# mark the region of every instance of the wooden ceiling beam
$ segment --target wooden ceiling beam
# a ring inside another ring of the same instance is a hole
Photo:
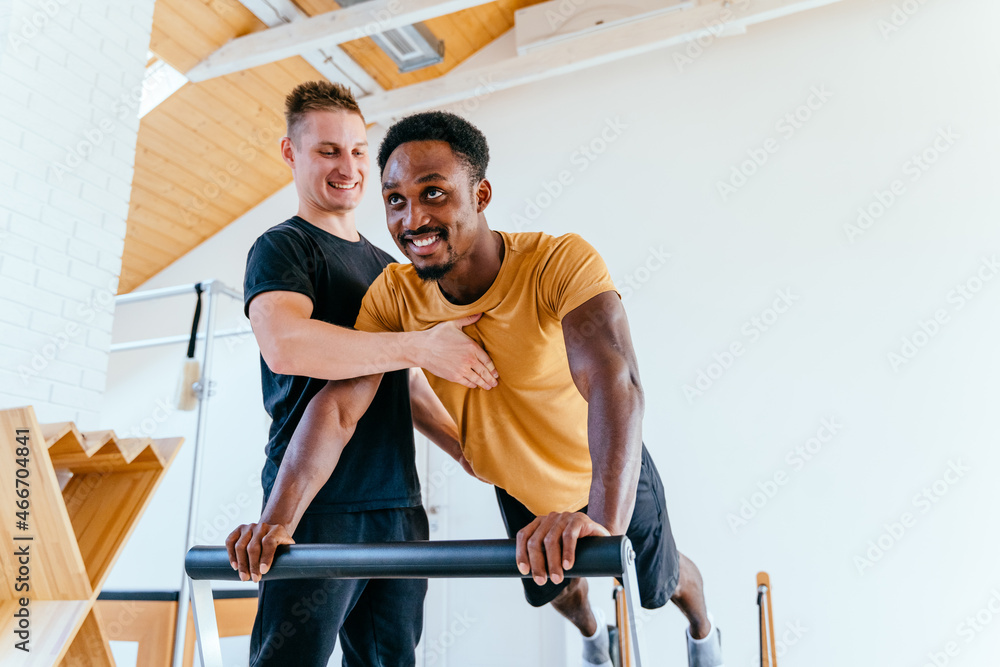
[[[343,43],[392,29],[409,25],[484,4],[494,0],[371,0],[363,3],[274,27],[268,30],[247,35],[233,40],[220,48],[185,74],[190,81],[201,81],[283,59],[315,49]]]

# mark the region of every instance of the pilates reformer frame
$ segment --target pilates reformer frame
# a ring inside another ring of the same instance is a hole
[[[515,563],[516,540],[424,541],[387,543],[293,545],[279,548],[272,565],[262,580],[300,579],[523,578]],[[622,584],[616,588],[616,600],[619,604],[618,622],[622,653],[622,667],[641,667],[638,636],[634,607],[639,601],[635,565],[635,554],[629,540],[623,536],[611,537],[587,537],[579,539],[574,567],[566,573],[567,577],[616,577]],[[198,650],[203,667],[219,667],[223,665],[218,625],[216,620],[211,581],[238,581],[240,576],[232,567],[225,547],[194,546],[186,554],[185,568],[189,578]],[[620,623],[627,618],[627,628]]]

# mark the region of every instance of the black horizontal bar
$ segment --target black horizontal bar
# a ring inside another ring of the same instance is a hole
[[[515,563],[515,539],[505,540],[444,541],[420,541],[388,543],[327,544],[295,545],[280,547],[271,568],[264,576],[263,580],[282,579],[470,578],[491,578],[522,577]],[[575,566],[565,574],[570,577],[601,576],[622,576],[628,564],[627,538],[623,536],[581,538],[578,543]],[[225,547],[194,546],[188,551],[184,567],[191,579],[210,580],[239,580],[239,574],[232,569]]]
[[[180,594],[176,591],[101,591],[97,599],[105,601],[177,602]],[[213,590],[213,599],[242,599],[258,597],[258,590],[254,588],[241,588],[237,589],[219,589]]]

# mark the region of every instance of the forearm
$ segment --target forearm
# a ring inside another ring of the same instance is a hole
[[[335,469],[344,447],[354,431],[353,427],[346,428],[338,426],[332,428],[321,419],[309,420],[304,416],[284,455],[267,503],[259,521],[263,523],[284,525],[291,536],[294,532],[304,513]],[[325,446],[320,446],[319,433],[324,433]]]
[[[633,510],[641,462],[642,435],[641,428],[644,406],[643,392],[637,378],[625,375],[599,381],[591,385],[588,403],[588,434],[593,470],[588,515],[595,521],[604,526],[613,534],[624,534],[629,524]]]
[[[333,472],[344,449],[354,433],[357,422],[367,409],[378,385],[379,376],[329,383],[310,401],[288,444],[260,522],[284,525],[291,536],[305,511]]]
[[[422,332],[392,333],[373,333],[357,331],[314,319],[302,319],[289,326],[282,328],[271,344],[265,359],[272,371],[285,375],[298,375],[329,380],[344,380],[372,374],[389,372],[419,365],[419,354],[423,337]]]

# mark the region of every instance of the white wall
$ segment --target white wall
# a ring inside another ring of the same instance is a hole
[[[487,215],[495,228],[581,233],[601,250],[623,290],[633,281],[626,303],[647,392],[645,439],[661,469],[678,545],[701,566],[711,607],[724,633],[728,666],[751,666],[757,648],[754,573],[763,568],[772,575],[783,665],[913,664],[983,665],[1000,652],[1000,633],[987,604],[1000,585],[996,561],[1000,543],[990,509],[998,506],[997,390],[1000,280],[979,281],[978,272],[1000,249],[994,181],[1000,137],[997,79],[1000,49],[993,33],[1000,9],[988,0],[906,3],[918,10],[889,35],[879,28],[897,9],[890,0],[847,0],[836,5],[753,27],[747,35],[717,40],[681,69],[670,50],[487,96],[462,108],[491,140],[494,200]],[[252,342],[220,354],[209,450],[211,484],[201,504],[200,521],[226,515],[226,504],[243,505],[232,523],[256,517],[259,494],[247,478],[258,474],[266,435]],[[108,582],[109,587],[176,587],[182,536],[188,457],[174,469]],[[285,190],[169,268],[149,285],[175,284],[214,276],[238,285],[252,238],[294,210],[293,196]],[[183,350],[114,358],[102,420],[111,425],[139,424],[153,412],[155,398],[172,394]],[[115,338],[184,332],[194,300],[179,305],[117,314]],[[684,665],[682,617],[664,609],[643,621],[651,659]],[[779,149],[724,201],[717,186],[764,146]],[[377,199],[371,191],[360,213],[363,233],[390,249]],[[865,230],[848,232],[859,207],[872,208],[897,179],[895,202]],[[916,181],[912,161],[949,128],[958,137]],[[174,414],[156,433],[190,432],[193,416]],[[826,418],[843,425],[826,444],[813,440]],[[783,315],[768,311],[783,291],[793,302]],[[563,170],[572,181],[556,196],[546,195]],[[455,651],[490,630],[478,628],[456,639]],[[601,153],[591,162],[579,151],[590,143]],[[219,323],[224,328],[241,321],[237,308]],[[791,132],[784,117],[791,113],[805,119]],[[702,394],[685,396],[684,385],[698,386],[700,371]],[[946,471],[959,462],[968,468],[959,478]],[[798,447],[813,448],[808,461],[793,452]],[[526,610],[511,596],[511,615]],[[235,503],[240,494],[257,493],[253,501]],[[927,488],[934,502],[915,497]],[[958,285],[977,294],[965,300]],[[741,355],[725,356],[735,342]],[[820,88],[830,99],[810,98]]]
[[[96,428],[100,398],[105,386],[114,304],[125,233],[138,123],[138,106],[152,21],[153,0],[129,3],[13,0],[0,13],[5,16],[0,70],[0,242],[0,350],[5,362],[0,372],[0,407],[33,404],[41,422],[72,420],[83,428]]]
[[[0,4],[0,40],[4,41],[1,43],[6,43],[9,29],[11,16],[13,9],[12,0],[3,0]],[[2,64],[4,48],[0,47],[0,64]]]

